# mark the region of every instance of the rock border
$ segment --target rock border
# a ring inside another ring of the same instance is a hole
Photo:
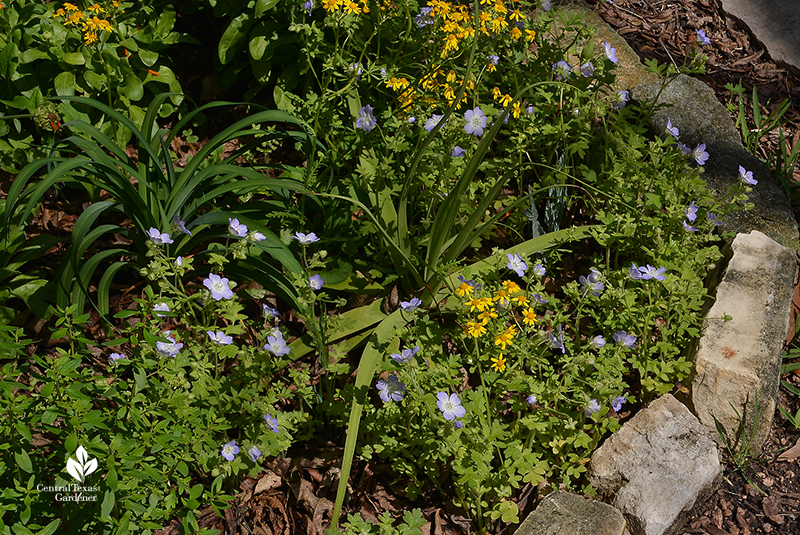
[[[782,348],[788,329],[800,238],[791,206],[762,163],[746,150],[728,113],[710,89],[700,81],[681,74],[664,86],[647,71],[629,45],[584,3],[570,5],[569,9],[583,13],[586,21],[596,29],[595,46],[606,40],[616,49],[619,60],[614,90],[629,90],[633,100],[653,100],[670,105],[655,111],[651,126],[658,135],[664,133],[667,117],[680,129],[682,142],[689,144],[705,143],[710,156],[703,173],[713,193],[720,196],[731,182],[739,180],[739,165],[752,172],[758,182],[749,197],[755,209],[723,220],[723,229],[737,234],[726,250],[726,267],[707,281],[715,302],[705,317],[704,332],[696,348],[692,395],[683,405],[670,395],[663,396],[628,421],[593,454],[590,471],[592,479],[607,501],[621,510],[633,535],[669,535],[679,530],[695,506],[703,502],[715,489],[721,473],[719,448],[758,455],[767,436],[776,408]],[[559,495],[557,500],[544,499],[516,531],[514,535],[571,534],[580,511],[591,510],[581,505],[565,515],[564,504],[582,502]],[[666,460],[640,458],[639,475],[623,453],[638,450],[647,456],[657,452],[673,459],[692,459],[705,468],[693,483],[663,467]],[[642,492],[642,481],[657,484],[659,493]],[[599,525],[595,535],[619,535],[617,529],[602,530]],[[555,514],[571,524],[552,523]],[[736,316],[729,323],[722,320],[725,314]]]

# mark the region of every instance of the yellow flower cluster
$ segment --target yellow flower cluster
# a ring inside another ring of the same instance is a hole
[[[106,9],[96,3],[91,6],[84,12],[80,10],[77,6],[68,2],[63,7],[55,11],[54,18],[59,18],[64,19],[63,26],[75,26],[80,28],[84,42],[88,45],[94,44],[99,41],[98,33],[103,32],[112,33],[114,30],[110,23],[107,19],[97,17],[102,13],[106,13]],[[119,7],[119,3],[114,0],[113,4],[115,8]]]
[[[370,12],[367,0],[353,1],[355,0],[322,0],[322,5],[325,10],[331,13],[341,10],[348,14],[357,15]]]

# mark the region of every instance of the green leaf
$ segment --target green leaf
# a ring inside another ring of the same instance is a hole
[[[56,92],[59,96],[64,95],[74,95],[75,91],[75,75],[71,72],[66,71],[58,74],[54,80],[54,84]]]
[[[80,52],[72,52],[65,54],[64,59],[65,62],[70,65],[85,65],[85,60],[83,54]]]
[[[39,531],[37,535],[50,535],[54,534],[59,527],[61,523],[61,518],[52,521],[40,531]]]
[[[256,17],[259,17],[266,11],[273,8],[278,2],[278,0],[257,0],[255,8],[255,13]]]
[[[88,86],[92,89],[99,91],[103,90],[106,81],[106,77],[93,71],[87,71],[83,73],[83,78]]]
[[[124,84],[118,87],[118,92],[132,101],[138,101],[143,97],[144,93],[143,82],[132,72],[126,76]]]
[[[115,502],[115,494],[113,490],[107,490],[104,495],[103,501],[101,505],[101,517],[109,517],[113,509]]]
[[[28,473],[33,473],[33,469],[31,461],[26,451],[23,450],[18,453],[15,453],[15,459],[18,466],[24,471]]]
[[[138,55],[140,59],[148,68],[153,66],[159,58],[159,53],[144,49],[139,49]]]
[[[42,50],[33,48],[35,49],[26,49],[20,56],[20,63],[23,64],[31,63],[37,60],[42,59],[49,59],[50,55]]]
[[[233,19],[226,29],[221,38],[218,48],[218,53],[220,61],[223,65],[227,65],[231,61],[238,51],[249,28],[253,23],[248,12],[246,12]]]

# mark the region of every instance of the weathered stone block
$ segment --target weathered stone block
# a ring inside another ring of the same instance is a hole
[[[727,442],[733,449],[740,450],[745,439],[749,442],[748,451],[757,455],[769,432],[776,405],[782,359],[782,344],[788,329],[796,261],[795,254],[758,231],[748,234],[738,234],[732,244],[733,254],[716,294],[716,300],[708,314],[695,362],[696,372],[692,387],[692,401],[698,418],[721,444],[722,440],[717,433],[715,419],[724,429]],[[720,319],[725,313],[733,319],[726,323]]]
[[[514,535],[622,535],[625,529],[625,520],[620,511],[613,507],[604,503],[584,498],[578,495],[560,491],[556,491],[545,497],[537,507],[518,528]]]
[[[668,394],[656,400],[626,423],[593,454],[590,467],[590,482],[622,512],[627,521],[628,529],[635,535],[670,535],[678,531],[689,515],[694,505],[702,502],[712,493],[722,472],[717,447],[697,418],[682,404]]]

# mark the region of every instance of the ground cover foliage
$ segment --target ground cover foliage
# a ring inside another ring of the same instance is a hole
[[[707,296],[704,280],[721,259],[716,222],[732,210],[746,208],[748,173],[719,200],[711,196],[702,179],[703,147],[683,148],[678,131],[647,132],[651,107],[610,89],[617,55],[607,43],[597,47],[580,19],[531,2],[358,2],[258,2],[185,4],[187,13],[202,12],[225,21],[214,63],[229,82],[256,77],[244,94],[267,102],[245,106],[247,117],[229,123],[180,165],[172,140],[202,126],[208,112],[233,106],[221,101],[196,107],[175,89],[159,93],[153,69],[166,46],[182,37],[171,34],[174,15],[157,3],[141,5],[146,16],[134,32],[132,2],[101,5],[16,4],[0,10],[9,38],[3,45],[6,109],[27,109],[31,117],[8,118],[2,165],[16,174],[3,204],[4,306],[0,461],[2,529],[5,533],[105,532],[150,533],[177,517],[185,533],[201,532],[197,512],[207,504],[224,516],[243,477],[261,474],[267,461],[307,442],[327,440],[344,447],[332,525],[348,532],[419,532],[421,514],[410,512],[394,529],[386,515],[376,527],[355,516],[339,522],[354,457],[388,463],[408,497],[452,501],[481,533],[515,524],[521,513],[514,498],[525,484],[593,491],[582,477],[592,450],[619,425],[620,414],[678,387],[691,370],[684,349],[698,333]],[[62,197],[83,202],[59,270],[49,274],[41,258],[57,238],[25,240],[25,228],[52,188]],[[97,502],[55,502],[42,486],[66,486],[76,475],[65,469],[76,454],[84,482],[94,485]],[[12,320],[25,309],[51,322],[56,348],[48,352]],[[73,47],[86,71],[59,71],[53,38]],[[111,295],[125,276],[147,281],[131,305]],[[84,327],[101,324],[104,337],[90,337]],[[14,49],[27,61],[10,61]],[[234,139],[240,149],[223,153]]]

